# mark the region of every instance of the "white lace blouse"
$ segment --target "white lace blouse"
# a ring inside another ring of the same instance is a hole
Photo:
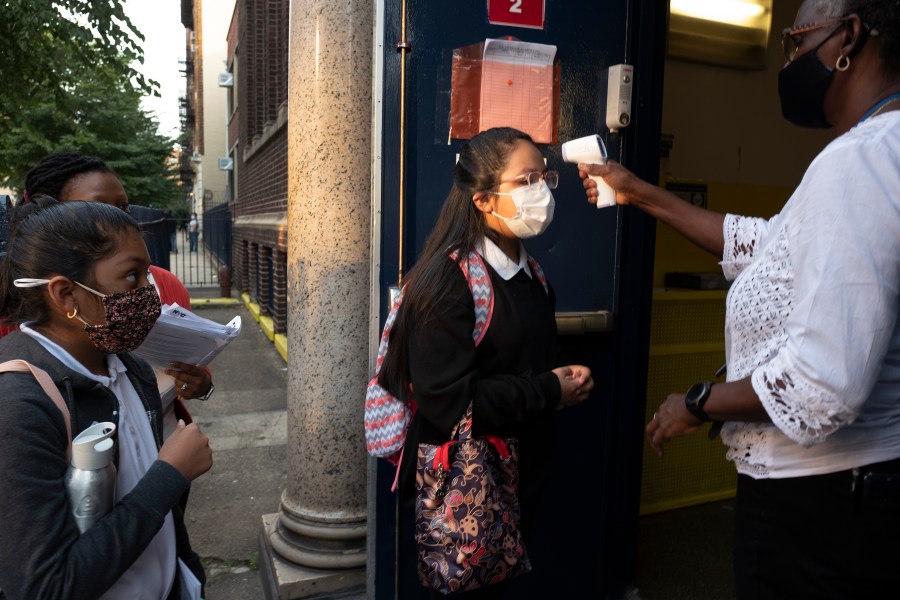
[[[900,327],[897,322],[900,291],[900,114],[899,110],[870,119],[830,143],[811,164],[802,181],[780,214],[769,220],[726,215],[724,226],[725,246],[722,265],[725,276],[734,281],[727,298],[726,343],[729,382],[748,377],[773,423],[728,422],[721,435],[739,472],[757,478],[781,478],[827,473],[900,457]]]

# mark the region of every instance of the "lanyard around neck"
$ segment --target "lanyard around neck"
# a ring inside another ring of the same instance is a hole
[[[883,99],[867,111],[859,121],[861,123],[878,114],[884,106],[894,102],[900,101],[900,93],[895,93]]]

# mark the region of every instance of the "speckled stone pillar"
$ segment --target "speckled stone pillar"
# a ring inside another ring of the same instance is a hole
[[[268,545],[277,553],[270,564],[281,598],[299,598],[323,594],[344,596],[348,590],[364,589],[366,550],[366,456],[361,422],[368,362],[368,331],[372,90],[373,0],[291,0],[288,127],[288,249],[287,272],[288,316],[288,480],[277,519],[263,517]],[[300,583],[285,581],[299,574]]]

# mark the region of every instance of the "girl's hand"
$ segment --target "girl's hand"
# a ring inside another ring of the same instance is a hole
[[[561,395],[560,402],[557,408],[559,410],[579,403],[585,400],[594,386],[594,384],[589,367],[581,365],[571,365],[557,368],[552,371],[559,379],[561,390]]]
[[[179,420],[175,431],[167,438],[159,452],[158,458],[174,467],[188,479],[192,481],[210,469],[212,465],[212,452],[209,446],[207,437],[200,430],[196,423],[185,425],[184,420]]]
[[[212,384],[211,376],[207,370],[201,367],[181,362],[176,361],[171,364],[171,368],[165,370],[165,373],[171,376],[175,379],[175,386],[179,396],[183,399],[197,398],[205,395],[209,390]]]

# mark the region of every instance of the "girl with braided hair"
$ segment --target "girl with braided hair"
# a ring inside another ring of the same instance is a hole
[[[26,173],[22,203],[27,203],[38,195],[46,195],[61,201],[81,200],[106,203],[128,212],[129,200],[121,181],[113,169],[101,158],[74,152],[57,152],[45,156]],[[173,430],[177,420],[176,413],[190,422],[190,416],[180,399],[200,398],[207,399],[214,390],[209,369],[175,361],[165,372],[175,379],[175,389],[163,396],[167,434]],[[155,265],[149,265],[149,277],[164,304],[176,304],[190,308],[190,295],[178,278],[169,271]],[[9,327],[0,327],[0,338],[9,331]]]
[[[110,204],[128,212],[128,199],[124,192],[116,189],[122,185],[113,169],[100,158],[81,154],[76,152],[56,152],[46,156],[36,163],[27,173],[24,181],[23,203],[28,203],[32,197],[42,194],[61,200],[71,197],[72,188],[77,186],[81,190],[88,188],[94,190],[91,194],[93,198],[78,198],[84,200],[100,201]],[[109,175],[119,182],[119,186],[112,185]],[[86,185],[82,180],[88,180]]]

